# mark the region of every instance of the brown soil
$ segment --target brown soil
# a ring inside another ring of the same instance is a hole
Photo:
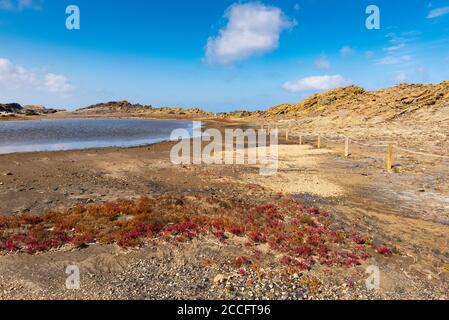
[[[333,221],[332,228],[352,235],[365,237],[375,244],[384,244],[395,250],[393,257],[385,257],[375,253],[359,267],[317,268],[307,272],[285,276],[277,264],[263,265],[275,274],[262,279],[254,273],[238,274],[228,261],[243,254],[250,255],[244,244],[246,240],[235,237],[224,243],[207,236],[190,242],[175,243],[153,240],[138,250],[124,250],[115,245],[92,245],[85,249],[64,248],[50,252],[31,255],[25,254],[9,254],[0,257],[0,298],[124,299],[135,298],[161,299],[172,298],[263,298],[292,299],[325,298],[331,299],[362,298],[411,299],[415,298],[448,299],[449,225],[447,163],[436,159],[418,161],[411,157],[396,158],[396,173],[386,173],[383,150],[351,146],[351,158],[342,157],[342,143],[323,143],[323,148],[319,150],[292,142],[298,136],[292,136],[289,142],[281,141],[279,174],[271,177],[260,177],[256,166],[178,166],[170,164],[169,153],[172,143],[162,143],[147,147],[0,155],[0,212],[8,216],[31,212],[39,214],[80,204],[97,203],[121,198],[136,199],[143,195],[176,194],[189,196],[195,194],[216,195],[223,198],[252,197],[243,186],[250,184],[264,187],[267,193],[275,194],[281,192],[300,199],[308,205],[321,208],[331,213]],[[82,277],[81,291],[65,290],[65,266],[75,263],[80,266]],[[376,264],[381,270],[381,290],[369,293],[365,287],[365,267]],[[223,128],[226,124],[214,123],[216,127]],[[261,251],[268,250],[261,245]]]

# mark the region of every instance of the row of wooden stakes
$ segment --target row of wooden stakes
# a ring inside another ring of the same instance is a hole
[[[386,164],[388,173],[389,172],[391,172],[393,168],[393,150],[394,144],[389,142],[387,152],[387,164]],[[345,137],[345,142],[344,155],[346,158],[350,155],[349,151],[350,139],[349,137]],[[321,148],[321,135],[318,134],[316,140],[316,148],[319,149]],[[285,130],[285,138],[286,142],[289,142],[289,130]],[[304,144],[304,140],[302,135],[300,135],[299,138],[299,144],[302,145]],[[271,130],[268,126],[267,133],[270,134]],[[261,128],[264,129],[264,127]]]

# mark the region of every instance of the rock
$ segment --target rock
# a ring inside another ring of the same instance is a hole
[[[21,112],[23,108],[20,104],[14,103],[10,103],[8,104],[0,104],[0,112],[15,113],[19,113]]]
[[[436,223],[445,224],[445,225],[449,225],[449,219],[439,218],[438,218],[434,220]]]
[[[434,248],[433,250],[432,248],[432,252],[435,254],[439,254],[437,255],[441,254],[441,252],[438,248]]]
[[[29,116],[34,115],[38,115],[38,113],[36,111],[32,110],[25,110],[25,115]]]
[[[108,114],[112,113],[127,114],[131,113],[138,114],[153,114],[157,113],[162,114],[189,115],[207,116],[211,116],[213,113],[206,112],[197,108],[181,109],[183,108],[154,108],[150,105],[133,104],[127,101],[110,101],[112,102],[101,103],[89,106],[88,107],[76,110],[75,113],[80,114]]]
[[[264,116],[265,118],[290,117],[306,118],[310,116],[314,119],[306,123],[318,122],[324,119],[336,124],[347,123],[349,115],[352,123],[364,123],[372,124],[400,119],[410,119],[414,120],[413,115],[421,111],[429,110],[429,114],[446,107],[449,99],[449,88],[446,82],[437,84],[419,85],[399,85],[375,91],[366,91],[362,88],[353,86],[335,89],[313,95],[299,102],[292,104],[283,104],[275,106],[260,114],[252,113],[248,116]],[[439,122],[439,115],[431,118],[432,122]],[[426,118],[426,123],[430,121]]]
[[[213,281],[215,284],[219,284],[223,283],[226,279],[224,275],[223,274],[219,274],[214,277]]]
[[[42,106],[35,105],[31,105],[21,106],[20,104],[16,103],[10,103],[8,104],[0,104],[0,112],[2,112],[14,114],[22,114],[30,116],[31,115],[48,114],[55,113],[59,111],[64,111],[62,110],[52,109],[48,109]]]
[[[20,214],[21,213],[25,213],[30,212],[30,208],[26,207],[23,207],[19,209]]]

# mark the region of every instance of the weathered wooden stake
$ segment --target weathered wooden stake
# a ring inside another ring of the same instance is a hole
[[[349,157],[349,137],[346,137],[345,142],[345,157]]]
[[[285,136],[287,143],[289,140],[289,129],[287,129],[286,132],[286,138]]]
[[[321,137],[322,136],[318,135],[317,140],[317,148],[320,149],[321,147]]]
[[[303,137],[304,136],[300,135],[299,140],[299,144],[302,145],[303,145]]]
[[[388,172],[391,172],[393,167],[393,145],[394,144],[390,143],[388,145],[388,151],[387,164],[387,168]]]

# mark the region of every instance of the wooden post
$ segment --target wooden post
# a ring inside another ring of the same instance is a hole
[[[320,149],[321,147],[321,137],[322,136],[318,135],[317,140],[317,148]]]
[[[289,129],[287,129],[286,132],[286,140],[288,143],[289,139]]]
[[[302,145],[303,145],[303,137],[304,136],[300,135],[299,140],[299,144]]]
[[[393,144],[389,142],[388,147],[387,165],[387,168],[388,172],[391,172],[393,167]]]
[[[349,157],[349,137],[346,137],[345,142],[345,157]]]

